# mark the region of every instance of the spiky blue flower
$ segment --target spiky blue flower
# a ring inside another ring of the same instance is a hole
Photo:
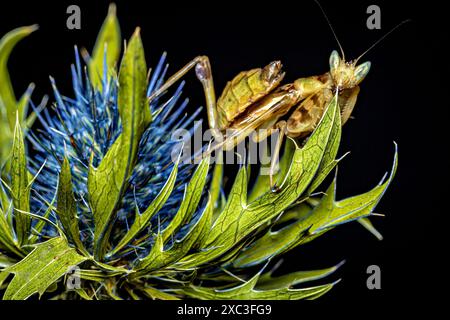
[[[46,211],[56,193],[61,160],[66,156],[71,164],[74,189],[77,200],[82,240],[88,249],[92,249],[93,227],[93,217],[88,203],[87,178],[91,159],[94,166],[98,165],[121,132],[121,123],[117,103],[118,81],[116,76],[103,75],[102,91],[96,90],[91,84],[87,70],[82,64],[78,50],[75,46],[75,63],[71,66],[73,90],[73,97],[63,96],[58,90],[54,79],[50,78],[53,87],[55,100],[53,113],[46,109],[41,114],[33,104],[42,128],[32,131],[28,136],[36,152],[35,160],[31,164],[31,172],[38,175],[33,187],[32,212],[42,213]],[[116,233],[112,233],[113,241],[121,237],[127,231],[135,212],[145,210],[161,189],[173,168],[170,155],[179,142],[171,139],[172,133],[181,128],[188,130],[192,134],[195,129],[192,125],[200,111],[200,107],[190,116],[184,113],[189,99],[181,99],[184,82],[181,83],[170,98],[153,100],[149,105],[154,119],[145,132],[140,142],[137,161],[129,181],[129,186],[124,195],[118,214]],[[156,227],[173,217],[183,196],[184,185],[192,173],[193,165],[180,164],[175,187],[170,197],[156,217],[157,223],[151,223]],[[147,93],[148,97],[162,85],[167,71],[165,52],[150,77]],[[54,229],[45,229],[42,235],[55,233]]]

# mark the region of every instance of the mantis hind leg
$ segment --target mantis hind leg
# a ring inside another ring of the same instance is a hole
[[[150,101],[158,97],[188,72],[195,67],[196,76],[201,83],[202,84],[206,102],[207,113],[209,126],[212,134],[215,139],[219,140],[223,140],[219,126],[220,121],[216,107],[216,98],[210,62],[208,56],[198,56],[192,60],[174,74],[157,90],[148,98]]]

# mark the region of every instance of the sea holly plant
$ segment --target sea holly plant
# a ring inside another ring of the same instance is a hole
[[[274,267],[284,253],[312,240],[346,222],[357,221],[378,236],[369,219],[392,179],[397,166],[397,154],[390,174],[370,191],[342,200],[336,200],[337,174],[325,190],[319,190],[339,162],[337,156],[341,134],[341,115],[337,99],[331,101],[315,131],[303,141],[287,140],[276,178],[281,190],[272,192],[267,175],[261,174],[253,182],[247,165],[241,166],[228,192],[223,191],[225,166],[207,156],[198,163],[181,160],[182,144],[169,138],[175,130],[182,128],[191,133],[196,129],[192,122],[200,113],[183,114],[188,100],[181,100],[183,84],[170,96],[149,100],[149,96],[163,84],[167,69],[165,53],[155,68],[149,71],[139,28],[128,40],[119,63],[122,41],[115,8],[113,4],[101,29],[91,56],[84,50],[81,57],[76,47],[71,73],[74,92],[71,97],[61,95],[53,78],[54,103],[51,107],[35,106],[30,100],[30,90],[17,102],[14,97],[6,63],[13,45],[36,28],[30,27],[16,29],[0,40],[0,117],[2,176],[0,192],[0,292],[3,299],[143,299],[316,299],[332,289],[338,281],[324,280],[322,284],[308,284],[330,276],[342,263],[328,268],[274,275]],[[76,285],[68,285],[72,277],[77,277]],[[33,107],[29,116],[27,110],[28,104]],[[30,127],[34,119],[38,119],[36,126]],[[172,162],[174,151],[178,159]]]

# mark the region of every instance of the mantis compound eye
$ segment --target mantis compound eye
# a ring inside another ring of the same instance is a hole
[[[354,74],[354,77],[355,85],[359,84],[365,77],[368,73],[370,69],[371,65],[371,63],[370,62],[366,62],[356,67]]]
[[[339,54],[335,49],[331,54],[329,59],[330,71],[332,72],[337,69],[340,63],[340,59],[341,61]]]

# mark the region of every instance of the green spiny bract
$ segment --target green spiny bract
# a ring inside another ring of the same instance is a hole
[[[287,251],[312,240],[342,223],[357,220],[370,230],[376,232],[368,219],[391,181],[397,165],[397,155],[390,176],[368,192],[340,201],[335,200],[336,177],[321,197],[314,193],[339,162],[336,158],[341,136],[340,111],[335,99],[331,102],[318,126],[301,147],[291,140],[287,141],[276,179],[282,188],[277,194],[270,190],[268,176],[262,174],[251,184],[247,166],[241,167],[228,194],[222,194],[223,164],[212,164],[207,157],[196,166],[172,161],[173,142],[168,139],[173,130],[190,126],[197,113],[186,119],[180,116],[188,101],[178,104],[182,86],[166,101],[148,101],[147,97],[163,83],[165,54],[148,79],[143,46],[138,28],[129,41],[117,74],[116,65],[119,57],[121,38],[114,7],[112,5],[98,37],[92,57],[85,56],[87,67],[83,69],[77,49],[72,70],[74,99],[60,95],[53,78],[55,109],[53,114],[29,101],[29,90],[18,103],[14,98],[6,66],[7,59],[14,44],[34,27],[15,29],[0,40],[0,121],[2,180],[0,191],[0,291],[5,299],[25,299],[37,294],[46,298],[75,299],[178,299],[183,298],[212,299],[315,299],[329,291],[336,282],[312,286],[304,283],[326,277],[335,271],[341,264],[325,269],[295,272],[274,277],[267,266]],[[31,122],[37,117],[43,130],[30,130]],[[27,121],[25,117],[28,103],[34,108]],[[27,156],[27,141],[33,151]]]

